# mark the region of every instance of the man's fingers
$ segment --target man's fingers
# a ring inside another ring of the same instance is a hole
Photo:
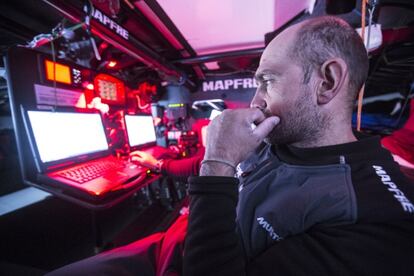
[[[261,140],[265,138],[280,121],[279,117],[274,116],[264,119],[253,131],[253,133],[257,135]]]
[[[260,109],[256,108],[251,108],[252,112],[251,111],[251,115],[249,119],[252,121],[249,123],[253,123],[260,124],[264,119],[265,121],[266,117],[265,115]]]
[[[134,155],[129,158],[133,161],[143,162],[144,160],[145,159],[138,155]]]
[[[131,152],[130,155],[130,156],[134,156],[141,157],[145,156],[145,152],[140,151],[136,150],[138,151]]]

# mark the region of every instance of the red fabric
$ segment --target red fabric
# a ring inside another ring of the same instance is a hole
[[[177,177],[185,177],[186,180],[190,176],[194,176],[199,174],[200,166],[202,159],[203,161],[205,149],[200,147],[196,155],[188,158],[178,159],[179,160],[173,159],[166,159],[162,166],[162,172],[169,175]]]
[[[401,129],[396,131],[389,136],[385,137],[381,140],[382,145],[386,148],[392,153],[401,157],[409,162],[414,164],[414,131],[409,130],[405,129]]]
[[[161,248],[156,261],[156,275],[163,276],[182,275],[182,259],[184,247],[184,242],[187,230],[188,219],[188,215],[181,215],[177,220],[165,233],[162,241]]]
[[[49,276],[66,276],[79,275],[83,276],[96,275],[112,275],[125,276],[130,275],[151,276],[155,275],[160,276],[173,276],[182,274],[182,260],[184,244],[184,239],[186,234],[187,228],[188,215],[182,215],[176,221],[166,232],[153,234],[145,238],[132,243],[65,266],[47,274]]]
[[[409,117],[404,126],[400,129],[394,132],[388,137],[384,137],[381,141],[382,145],[389,150],[392,154],[397,155],[409,162],[414,164],[414,101],[411,99],[410,108],[410,113]]]

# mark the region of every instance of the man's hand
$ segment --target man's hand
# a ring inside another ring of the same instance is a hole
[[[151,155],[151,154],[141,151],[137,151],[139,150],[130,153],[130,155],[131,161],[138,162],[143,165],[152,169],[155,169],[158,160]]]
[[[222,114],[215,118],[208,127],[207,132],[205,160],[225,160],[235,166],[248,157],[260,144],[270,132],[279,122],[279,118],[274,116],[266,118],[263,112],[257,108],[247,108],[249,109],[228,110],[224,110]],[[199,175],[206,176],[232,176],[234,172],[231,166],[218,162],[207,162],[202,165]],[[257,127],[251,127],[254,123]]]

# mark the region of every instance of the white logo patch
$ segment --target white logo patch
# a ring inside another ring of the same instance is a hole
[[[414,213],[414,206],[411,202],[397,186],[394,182],[391,181],[391,178],[384,169],[380,166],[373,165],[372,167],[374,168],[377,175],[381,178],[381,182],[385,185],[389,187],[387,188],[399,202],[404,210],[405,211],[410,213]]]
[[[278,234],[276,234],[272,226],[262,217],[258,217],[257,220],[259,224],[260,225],[267,231],[272,239],[278,241],[282,239]]]

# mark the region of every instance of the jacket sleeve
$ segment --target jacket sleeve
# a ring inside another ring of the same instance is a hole
[[[177,159],[166,159],[163,164],[161,170],[162,173],[176,177],[184,177],[186,178],[190,176],[195,176],[199,174],[200,166],[202,160],[204,156],[204,149],[200,149],[198,153],[194,156],[187,158],[181,159],[175,160]]]
[[[245,263],[243,257],[243,252],[240,246],[236,232],[236,208],[238,196],[238,179],[231,177],[190,177],[189,181],[190,185],[189,189],[190,197],[190,212],[189,223],[184,251],[184,275],[244,275],[244,270]]]
[[[246,261],[236,231],[237,179],[226,177],[194,177],[189,179],[190,185],[190,212],[188,230],[185,244],[183,270],[185,275],[361,275],[410,275],[414,269],[414,263],[411,258],[414,254],[414,240],[412,236],[414,229],[414,219],[396,219],[392,221],[359,223],[346,225],[330,226],[318,225],[305,232],[285,239],[273,245],[252,260]]]

